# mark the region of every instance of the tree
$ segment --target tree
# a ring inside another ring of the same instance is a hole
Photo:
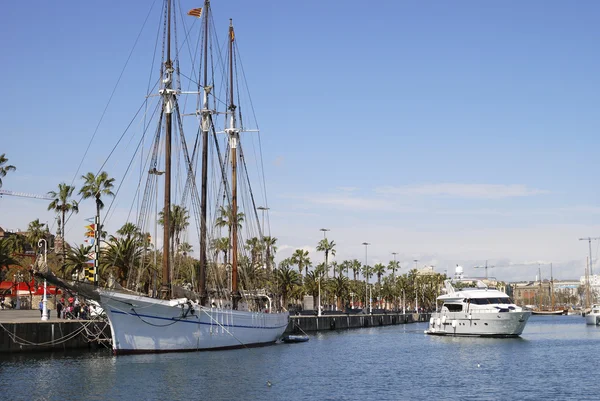
[[[259,265],[261,264],[264,245],[262,241],[257,237],[252,237],[246,241],[246,245],[245,248],[250,251],[251,258],[250,262],[253,265]]]
[[[48,228],[45,223],[40,223],[39,218],[29,223],[27,233],[27,239],[30,245],[33,249],[37,249],[39,240],[45,238],[49,235]]]
[[[347,277],[341,275],[336,278],[332,279],[329,284],[331,291],[336,298],[337,299],[337,303],[336,307],[341,308],[345,304],[344,300],[346,300],[349,293],[349,283]]]
[[[351,265],[350,266],[353,272],[353,280],[357,281],[358,274],[360,271],[362,266],[361,262],[357,259],[355,259],[351,261]]]
[[[102,196],[110,196],[114,197],[115,195],[112,191],[114,184],[114,178],[109,178],[107,173],[104,171],[95,176],[91,171],[81,177],[84,181],[84,186],[80,189],[79,194],[82,195],[83,199],[94,198],[96,203],[96,215],[99,222],[100,219],[100,210],[104,208],[104,204],[102,200]],[[96,228],[96,230],[102,230],[101,226]]]
[[[392,277],[395,277],[395,272],[400,269],[400,266],[399,261],[390,261],[387,268],[392,272]]]
[[[321,252],[321,251],[325,253],[325,263],[326,269],[325,274],[327,278],[328,276],[328,257],[330,253],[334,257],[336,253],[335,246],[336,245],[334,241],[330,241],[326,238],[324,238],[324,239],[320,241],[316,249],[317,251]]]
[[[2,239],[0,242],[0,269],[7,268],[12,265],[17,265],[18,263],[12,256],[11,245],[7,239]]]
[[[139,229],[134,223],[128,222],[127,222],[118,230],[117,230],[116,234],[122,237],[130,237],[128,238],[135,237],[141,235],[141,231]]]
[[[75,188],[64,183],[60,183],[57,192],[49,190],[48,195],[54,199],[52,201],[48,206],[47,210],[53,210],[60,216],[60,222],[63,253],[63,262],[66,258],[66,247],[65,238],[66,226],[65,216],[67,212],[78,213],[78,202],[74,200],[69,200],[71,197]]]
[[[223,254],[223,264],[227,264],[227,257],[230,247],[230,241],[228,237],[223,237],[215,239],[212,242],[212,246],[215,252],[215,257],[216,255],[215,261],[218,257],[218,255],[221,251]]]
[[[275,280],[278,292],[281,295],[283,307],[287,306],[288,295],[293,291],[295,286],[301,285],[302,281],[299,273],[291,269],[287,266],[281,267],[281,263],[279,268],[275,269]]]
[[[77,246],[72,246],[68,247],[68,251],[64,265],[63,273],[66,278],[70,278],[70,276],[74,273],[78,275],[83,271],[89,266],[87,263],[90,259],[89,255],[92,250],[92,246],[81,245]]]
[[[377,276],[377,281],[379,287],[381,283],[381,278],[385,272],[386,271],[386,267],[382,263],[378,263],[374,265],[372,269],[372,274],[373,274]]]
[[[275,247],[276,241],[277,243],[277,238],[269,236],[264,236],[263,238],[263,242],[265,247],[266,253],[266,262],[267,270],[270,271],[273,263],[274,255],[276,253],[277,247]]]
[[[309,266],[311,262],[309,256],[308,258],[309,253],[308,251],[301,249],[296,249],[293,255],[292,254],[291,260],[292,264],[299,266],[297,267],[301,277],[304,269],[304,268]]]
[[[178,205],[171,205],[170,225],[169,230],[171,245],[171,250],[174,252],[179,248],[180,240],[182,232],[189,226],[189,215],[187,210],[185,207]],[[164,226],[164,213],[162,210],[159,214],[159,224]]]
[[[12,165],[6,165],[7,161],[9,160],[5,157],[5,153],[4,153],[0,155],[0,189],[2,186],[2,178],[6,176],[8,172],[17,170],[16,169],[16,167]]]
[[[132,272],[139,263],[143,251],[138,238],[113,238],[107,244],[106,248],[102,249],[102,263],[100,266],[100,271],[106,278],[109,273],[114,273],[118,282],[124,287],[126,287],[126,283],[129,272]]]

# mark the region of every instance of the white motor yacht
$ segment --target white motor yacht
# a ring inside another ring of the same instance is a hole
[[[532,312],[524,309],[514,304],[507,294],[499,290],[490,288],[480,279],[472,278],[463,278],[463,268],[457,265],[455,279],[449,279],[445,281],[445,293],[436,299],[442,302],[441,310],[432,314],[426,334],[437,335],[464,336],[515,337],[521,335]]]
[[[600,325],[600,304],[593,304],[591,308],[590,312],[585,315],[586,324],[589,325]]]

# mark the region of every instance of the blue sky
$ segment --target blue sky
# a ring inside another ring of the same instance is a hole
[[[495,268],[492,273],[502,280],[535,279],[538,262],[553,262],[555,278],[577,278],[583,274],[588,248],[578,237],[600,235],[598,173],[600,60],[598,55],[600,6],[597,2],[511,1],[493,4],[488,2],[318,1],[212,1],[215,20],[225,36],[228,18],[234,18],[236,34],[261,131],[269,197],[271,233],[279,239],[278,261],[297,248],[309,249],[316,264],[323,256],[313,251],[325,226],[337,246],[337,260],[364,258],[363,242],[370,242],[369,263],[388,262],[396,251],[403,267],[432,263],[439,272],[462,263],[467,273],[477,274],[472,267],[486,262],[504,267],[525,262],[534,264]],[[0,99],[0,149],[18,169],[4,179],[3,189],[42,194],[55,189],[60,181],[71,182],[150,8],[151,1],[90,3],[64,0],[58,3],[36,2],[9,2],[3,7],[5,17],[0,29],[4,97]],[[150,67],[148,54],[154,46],[158,5],[157,1],[93,143],[96,154],[88,154],[78,175],[98,168],[144,98]],[[0,201],[0,226],[11,229],[24,228],[35,218],[53,223],[44,201],[4,196]],[[83,218],[93,216],[93,205],[85,202],[66,235],[70,242],[81,241]],[[200,6],[199,2],[180,1],[183,10]],[[125,218],[128,210],[123,205],[114,219]]]

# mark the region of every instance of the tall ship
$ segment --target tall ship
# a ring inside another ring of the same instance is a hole
[[[517,337],[521,335],[531,314],[515,304],[506,293],[489,287],[482,280],[475,278],[464,278],[462,266],[456,266],[455,278],[445,280],[445,293],[436,299],[442,304],[440,310],[432,314],[426,334],[435,335],[496,337]]]
[[[260,150],[244,154],[242,133],[254,137],[259,133],[244,126],[240,106],[237,101],[246,89],[239,86],[244,74],[237,71],[241,66],[233,24],[230,19],[224,43],[218,43],[213,24],[210,0],[205,0],[201,8],[181,11],[178,1],[164,0],[159,27],[162,37],[156,46],[160,62],[155,87],[148,92],[143,101],[156,101],[156,106],[146,105],[142,126],[151,133],[147,152],[133,154],[130,164],[141,160],[137,196],[132,203],[131,210],[138,209],[137,220],[123,226],[120,236],[105,240],[103,230],[108,211],[101,220],[102,198],[111,194],[112,181],[99,184],[95,193],[97,208],[94,236],[93,263],[84,280],[64,283],[84,296],[97,300],[106,313],[112,331],[112,347],[115,354],[213,350],[260,346],[275,343],[288,326],[288,313],[263,277],[273,273],[273,241],[264,225],[264,212],[269,208],[256,200],[267,191],[253,192],[248,160],[257,168],[261,167]],[[180,54],[196,47],[200,56],[190,55],[190,68],[184,74]],[[185,113],[178,98],[183,95],[192,96],[193,111]],[[176,44],[176,23],[184,27],[185,44]],[[152,227],[162,226],[162,251],[156,236],[151,236]],[[190,137],[184,132],[184,117],[192,121]],[[193,248],[198,249],[199,260],[189,258]],[[183,90],[181,80],[188,80],[189,91]],[[197,39],[191,37],[192,25],[197,27]],[[213,55],[214,49],[222,49],[222,55]],[[187,228],[196,222],[195,230]]]

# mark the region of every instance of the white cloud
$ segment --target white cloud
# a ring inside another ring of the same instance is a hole
[[[358,190],[358,188],[356,187],[346,186],[342,186],[340,187],[336,187],[336,190],[344,192],[353,192]]]
[[[549,191],[532,188],[519,184],[506,185],[498,184],[471,184],[449,183],[440,183],[438,184],[428,184],[405,186],[396,187],[388,186],[377,188],[376,192],[381,194],[392,195],[440,196],[459,198],[486,199],[496,199],[512,197],[523,197],[549,193]]]

